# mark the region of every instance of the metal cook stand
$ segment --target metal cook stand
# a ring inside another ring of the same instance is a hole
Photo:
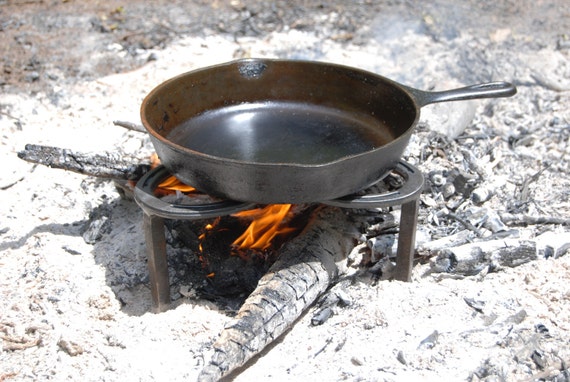
[[[134,191],[136,203],[143,209],[143,223],[147,252],[150,284],[154,310],[161,312],[168,309],[171,301],[166,248],[166,241],[164,219],[183,220],[201,220],[223,216],[254,208],[256,203],[230,201],[226,200],[212,203],[191,205],[168,203],[154,196],[154,191],[161,182],[172,174],[164,167],[160,166],[146,173],[138,182]],[[401,205],[401,212],[396,260],[396,267],[394,279],[402,281],[410,281],[415,247],[415,238],[420,194],[423,186],[424,178],[419,170],[406,162],[401,161],[392,171],[404,178],[404,184],[398,190],[377,194],[351,195],[320,203],[343,208],[354,208],[358,209],[379,208]]]

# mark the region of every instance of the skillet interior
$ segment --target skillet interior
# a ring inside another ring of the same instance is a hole
[[[147,105],[142,118],[148,120],[147,129],[159,139],[180,149],[228,160],[262,164],[321,165],[380,148],[402,135],[413,125],[416,117],[416,108],[409,96],[391,82],[376,75],[347,67],[311,62],[289,61],[271,61],[267,66],[265,61],[251,60],[216,66],[188,73],[168,81],[153,91],[145,101]]]
[[[388,128],[377,128],[378,123],[372,118],[356,118],[331,108],[290,102],[265,102],[223,108],[206,112],[174,128],[166,138],[176,144],[204,154],[234,160],[259,163],[280,163],[317,165],[335,161],[340,158],[369,151],[382,146],[393,140]]]

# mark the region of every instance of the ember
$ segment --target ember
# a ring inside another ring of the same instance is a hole
[[[198,237],[199,241],[199,245],[198,246],[200,253],[202,253],[204,249],[202,244],[206,237],[208,231],[211,231],[219,221],[221,219],[217,218],[213,224],[206,224],[206,226],[204,226],[203,231]],[[203,264],[206,265],[206,261],[204,260],[202,256],[200,256],[200,259]],[[175,179],[179,182],[176,178]]]

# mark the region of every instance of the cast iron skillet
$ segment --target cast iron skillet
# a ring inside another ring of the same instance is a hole
[[[419,118],[421,106],[437,102],[513,96],[517,89],[509,83],[499,82],[478,85],[442,92],[425,92],[405,86],[375,74],[354,68],[327,63],[285,60],[247,59],[204,68],[180,75],[165,82],[152,90],[142,103],[141,117],[163,165],[185,183],[211,195],[232,200],[262,203],[304,203],[330,200],[361,190],[387,174],[400,159]]]

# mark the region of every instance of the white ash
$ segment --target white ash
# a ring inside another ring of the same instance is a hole
[[[209,302],[193,299],[191,289],[182,289],[176,308],[162,314],[151,314],[140,210],[132,202],[120,200],[113,184],[27,164],[13,159],[26,143],[48,144],[86,151],[131,150],[146,158],[151,149],[146,140],[112,125],[113,120],[139,121],[138,107],[146,93],[165,79],[192,69],[245,56],[299,58],[332,61],[367,69],[419,88],[440,90],[445,78],[466,85],[475,81],[510,80],[517,82],[519,95],[508,99],[478,101],[473,117],[468,107],[460,131],[438,130],[440,123],[426,112],[404,156],[426,174],[437,172],[442,177],[426,186],[420,211],[418,250],[422,252],[480,242],[514,228],[518,239],[537,242],[538,259],[492,273],[488,267],[473,275],[434,272],[429,262],[414,266],[413,283],[381,281],[371,285],[365,276],[344,290],[352,304],[335,312],[322,326],[310,326],[311,314],[303,316],[283,338],[236,376],[235,381],[272,378],[350,380],[522,380],[544,375],[551,379],[568,371],[570,334],[568,226],[553,224],[503,227],[500,213],[568,217],[570,94],[567,87],[570,51],[553,38],[534,37],[531,30],[496,28],[487,31],[445,30],[445,39],[434,39],[438,19],[414,20],[386,31],[381,14],[376,23],[357,30],[358,44],[328,39],[331,31],[305,32],[295,30],[269,33],[262,38],[183,37],[162,50],[147,51],[157,59],[137,70],[54,88],[58,102],[49,93],[0,94],[3,171],[0,175],[2,199],[0,218],[0,292],[1,377],[16,380],[194,380],[204,362],[202,357],[229,318]],[[93,246],[85,243],[81,235],[92,211],[106,205],[110,227]],[[476,206],[470,195],[478,188],[491,188],[493,194]],[[9,350],[14,343],[31,345],[23,350]],[[421,343],[433,333],[439,334],[427,347]],[[466,298],[480,302],[476,310],[466,302]],[[119,59],[123,51],[108,51]],[[460,220],[470,223],[476,230],[466,227]],[[443,190],[450,183],[455,190]]]

